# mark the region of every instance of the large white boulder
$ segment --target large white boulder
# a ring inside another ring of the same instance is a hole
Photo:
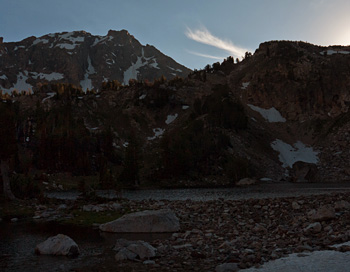
[[[50,255],[55,255],[74,256],[79,254],[80,252],[78,245],[76,244],[74,240],[67,236],[62,234],[57,235],[49,238],[36,246],[35,251],[37,254]]]
[[[103,224],[99,227],[101,231],[109,232],[130,233],[143,233],[160,232],[158,233],[167,232],[176,232],[180,230],[179,220],[176,216],[174,212],[170,210],[147,210],[138,212],[125,215],[122,217],[113,221]]]

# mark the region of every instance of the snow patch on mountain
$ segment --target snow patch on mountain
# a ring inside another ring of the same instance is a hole
[[[46,44],[49,43],[49,40],[41,38],[38,38],[40,39],[35,39],[37,40],[33,41],[32,45],[36,45],[40,43]]]
[[[42,102],[43,104],[46,100],[50,99],[55,96],[56,92],[51,92],[47,93],[48,96],[42,100]]]
[[[149,57],[145,57],[144,54],[144,50],[142,47],[142,51],[141,56],[138,56],[137,59],[136,63],[133,63],[124,73],[124,82],[123,80],[124,85],[128,85],[130,79],[137,79],[138,77],[139,72],[138,69],[145,66],[151,67],[156,69],[160,69],[156,60],[154,57],[155,56]]]
[[[45,79],[49,81],[55,80],[59,80],[64,78],[64,75],[60,73],[54,72],[53,72],[50,74],[40,73],[32,72],[31,75],[32,75],[31,77],[35,79]]]
[[[178,116],[177,112],[175,115],[168,115],[166,121],[164,122],[168,125],[172,123],[174,120],[175,122],[175,120]]]
[[[274,150],[279,152],[279,159],[281,163],[283,163],[284,168],[288,167],[292,168],[294,163],[298,161],[309,163],[317,164],[319,160],[317,154],[318,156],[318,152],[314,151],[312,147],[306,147],[303,143],[299,141],[297,142],[292,146],[286,143],[279,139],[276,139],[275,141],[271,143],[271,146]]]
[[[350,51],[338,50],[326,50],[328,51],[324,51],[320,52],[321,55],[325,55],[323,54],[327,53],[327,55],[340,54],[350,54]]]
[[[80,84],[82,88],[82,90],[86,92],[88,88],[90,90],[91,90],[95,87],[93,87],[91,79],[89,79],[89,76],[96,73],[96,72],[91,62],[91,59],[89,55],[87,60],[88,62],[88,67],[84,76],[84,79],[80,81]]]
[[[242,85],[241,89],[245,90],[250,84],[250,82],[243,82]]]
[[[91,45],[94,46],[95,46],[100,43],[104,43],[110,41],[114,40],[113,39],[113,36],[97,36],[99,37],[95,38],[95,40],[93,44]]]
[[[248,104],[248,105],[251,109],[260,113],[264,119],[271,123],[276,122],[286,122],[286,120],[280,113],[280,112],[273,107],[269,109],[265,109],[257,107],[251,104]]]
[[[149,64],[149,66],[150,66],[156,69],[160,69],[158,66],[158,64],[156,60],[154,58],[154,62]]]
[[[4,80],[8,79],[6,75],[2,75],[1,74],[0,79],[4,79]]]
[[[165,129],[160,128],[157,128],[153,129],[154,136],[146,138],[150,141],[155,140],[155,139],[160,137],[164,134],[165,130]]]
[[[85,37],[77,36],[79,37],[74,37],[72,36],[76,34],[73,32],[68,32],[70,33],[61,34],[59,37],[59,41],[63,40],[64,41],[68,41],[71,43],[61,43],[56,45],[55,47],[58,47],[62,49],[72,50],[81,43],[84,42]]]
[[[172,67],[168,66],[167,65],[168,68],[174,71],[182,73],[181,72],[183,71],[180,69],[176,69]]]
[[[19,74],[17,76],[17,80],[13,87],[6,89],[2,88],[2,89],[4,93],[10,93],[17,89],[18,92],[25,91],[31,91],[33,90],[33,86],[26,82],[28,78],[28,71],[23,71],[25,72],[19,72]]]
[[[16,46],[14,49],[15,52],[16,50],[25,48],[25,46]]]
[[[142,100],[146,98],[147,94],[142,94],[139,98],[139,100]]]

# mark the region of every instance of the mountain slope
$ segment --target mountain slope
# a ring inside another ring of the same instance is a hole
[[[190,70],[166,56],[154,47],[149,45],[143,46],[131,35],[126,30],[116,31],[110,30],[106,36],[95,36],[83,31],[57,33],[45,35],[39,38],[31,37],[19,42],[4,43],[0,39],[0,88],[5,92],[28,90],[36,88],[38,83],[51,82],[49,83],[62,82],[71,83],[81,87],[85,91],[89,89],[100,89],[103,81],[117,80],[128,85],[129,79],[146,80],[152,81],[163,76],[170,79],[176,76],[186,76]]]
[[[349,171],[347,163],[350,159],[349,142],[350,115],[349,111],[350,51],[348,47],[321,47],[299,42],[275,41],[261,44],[253,56],[248,55],[240,62],[235,64],[232,58],[189,74],[186,78],[162,79],[154,82],[136,81],[127,86],[108,84],[98,93],[84,93],[70,85],[56,84],[42,86],[40,91],[31,96],[12,97],[14,108],[19,112],[18,137],[26,148],[30,149],[33,155],[32,161],[35,168],[53,172],[68,171],[76,174],[99,173],[101,180],[108,183],[117,180],[125,184],[142,184],[174,186],[211,186],[232,184],[246,177],[265,180],[284,181],[348,181]]]

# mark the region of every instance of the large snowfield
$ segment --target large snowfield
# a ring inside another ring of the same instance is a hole
[[[286,257],[269,262],[265,264],[260,268],[253,268],[241,270],[239,271],[250,272],[345,272],[350,271],[350,252],[340,252],[332,250],[327,250],[323,251],[317,251],[309,253],[302,253],[292,254]],[[350,246],[350,242],[339,245],[335,245],[334,247],[339,247],[342,245],[346,245]]]
[[[288,167],[292,168],[294,163],[298,161],[302,161],[303,162],[317,164],[318,162],[318,152],[314,151],[312,147],[306,147],[303,143],[299,141],[292,146],[286,143],[279,139],[276,139],[275,141],[271,143],[271,146],[274,150],[279,152],[279,160],[283,163],[283,167]]]
[[[269,109],[265,109],[249,104],[247,105],[253,110],[260,113],[264,119],[271,123],[278,122],[286,122],[286,120],[280,113],[280,112],[273,107]]]

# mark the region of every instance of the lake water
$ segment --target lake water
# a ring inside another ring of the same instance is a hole
[[[46,223],[24,222],[13,222],[15,223],[4,222],[0,222],[0,271],[7,271],[11,272],[18,271],[32,272],[43,271],[66,271],[87,266],[96,267],[100,262],[106,266],[113,267],[116,263],[114,259],[115,252],[112,249],[117,239],[122,238],[133,240],[142,240],[150,242],[156,239],[165,239],[169,238],[171,234],[113,234],[100,232],[91,228],[86,228],[62,225],[55,223]],[[79,246],[81,253],[77,258],[70,258],[63,256],[56,256],[36,255],[34,252],[36,245],[46,240],[48,237],[56,235],[60,233],[70,236]]]
[[[141,190],[123,190],[121,193],[117,194],[113,191],[97,191],[97,195],[108,198],[117,198],[120,196],[127,199],[137,201],[150,199],[157,200],[185,200],[189,199],[193,201],[210,201],[219,199],[234,200],[248,199],[252,198],[257,199],[265,198],[286,197],[332,193],[335,192],[350,192],[350,183],[262,183],[262,184],[246,187],[222,188],[207,188],[185,189],[163,189]],[[46,195],[51,198],[66,199],[75,199],[79,196],[80,192],[50,192]]]

